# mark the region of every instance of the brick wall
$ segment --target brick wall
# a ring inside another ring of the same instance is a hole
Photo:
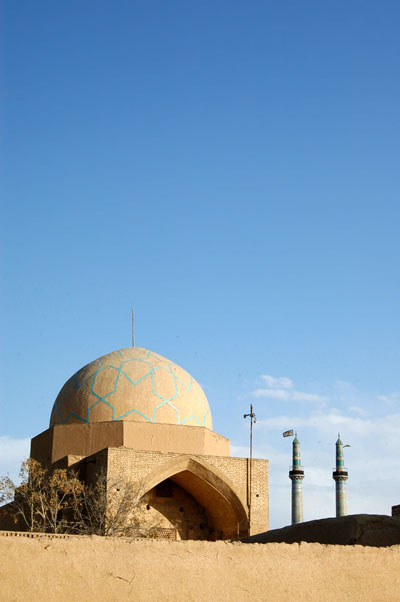
[[[166,453],[146,451],[139,451],[123,448],[107,448],[107,469],[110,476],[117,475],[121,478],[142,482],[153,473],[157,471],[161,474],[174,460],[178,461],[186,456],[182,454],[170,452]],[[249,488],[248,487],[249,460],[245,458],[240,458],[217,456],[200,456],[189,456],[216,469],[231,485],[232,489],[247,510]],[[256,460],[252,464],[252,492],[251,533],[256,533],[268,530],[268,460]]]

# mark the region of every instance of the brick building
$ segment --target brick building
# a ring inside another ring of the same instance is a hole
[[[143,510],[143,521],[159,525],[158,534],[179,539],[228,539],[266,531],[268,527],[268,460],[242,458],[231,457],[229,440],[213,431],[210,407],[202,388],[185,370],[160,355],[143,348],[131,347],[107,354],[85,366],[65,383],[55,401],[48,429],[32,439],[31,456],[48,466],[75,466],[86,479],[93,479],[102,469],[113,482],[129,480],[137,483]]]

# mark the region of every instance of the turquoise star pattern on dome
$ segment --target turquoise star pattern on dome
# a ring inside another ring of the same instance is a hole
[[[65,384],[58,395],[53,407],[50,425],[61,424],[99,422],[124,420],[144,422],[191,425],[212,428],[212,417],[207,399],[202,389],[195,379],[178,365],[161,356],[146,349],[135,347],[129,347],[106,355],[85,366],[70,378]]]

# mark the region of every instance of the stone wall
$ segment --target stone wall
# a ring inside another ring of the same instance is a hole
[[[385,548],[373,548],[358,546],[327,546],[313,543],[291,544],[247,544],[222,542],[127,540],[92,537],[60,537],[42,536],[36,538],[8,536],[0,531],[0,602],[41,602],[54,599],[60,602],[111,602],[123,600],[139,602],[155,601],[170,602],[262,602],[266,601],[283,602],[338,602],[398,602],[400,587],[400,546]]]

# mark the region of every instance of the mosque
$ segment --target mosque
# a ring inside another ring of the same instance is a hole
[[[157,525],[154,536],[174,539],[211,540],[235,538],[268,531],[268,460],[230,457],[230,440],[212,430],[212,413],[207,399],[199,383],[180,366],[150,350],[134,346],[104,355],[84,366],[65,383],[54,402],[48,429],[33,438],[31,442],[31,456],[47,467],[75,467],[86,481],[103,470],[110,482],[135,482],[146,510],[145,521]]]

